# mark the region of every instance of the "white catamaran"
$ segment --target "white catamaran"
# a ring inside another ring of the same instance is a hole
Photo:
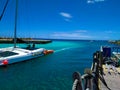
[[[17,34],[16,36],[17,22],[17,13],[18,9],[17,11],[18,7],[18,0],[16,0],[16,4],[15,17],[15,22],[14,37],[14,46],[13,47],[1,48],[0,49],[0,66],[2,66],[18,62],[28,60],[42,56],[50,53],[53,53],[53,50],[47,50],[43,48],[39,48],[35,49],[37,48],[29,49],[25,49],[17,47],[16,44],[17,38],[16,40]],[[8,0],[7,1],[5,6],[4,9],[5,11],[6,5],[7,7]],[[2,14],[0,18],[1,21],[1,18],[3,14]],[[2,12],[4,13],[4,11]]]

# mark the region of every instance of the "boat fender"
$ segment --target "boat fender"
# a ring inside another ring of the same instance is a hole
[[[2,63],[4,65],[8,65],[8,60],[3,60]]]

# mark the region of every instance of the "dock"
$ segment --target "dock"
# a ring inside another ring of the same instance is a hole
[[[93,61],[91,67],[92,68],[87,68],[84,70],[84,74],[82,75],[77,71],[73,73],[73,83],[72,90],[120,90],[120,62],[119,64],[120,60],[120,53],[117,52],[117,53],[114,52],[112,57],[112,55],[110,47],[103,47],[103,51],[97,51],[93,53]]]
[[[53,42],[50,40],[42,40],[30,39],[23,38],[21,39],[17,38],[17,43],[27,43],[27,44],[31,43],[40,44],[45,44]],[[3,44],[1,43],[5,44],[6,42],[6,44],[10,43],[8,44],[13,43],[14,43],[14,40],[11,38],[7,39],[0,39],[0,44]]]
[[[120,90],[120,74],[116,73],[111,69],[110,72],[112,73],[108,73],[108,71],[106,67],[105,66],[104,64],[103,66],[103,70],[105,75],[103,75],[104,78],[106,83],[109,88],[109,89],[100,81],[99,84],[100,82],[100,89],[102,90]],[[120,68],[117,68],[117,71],[120,72]]]
[[[120,53],[118,52],[113,52],[114,56],[118,59],[120,59]]]

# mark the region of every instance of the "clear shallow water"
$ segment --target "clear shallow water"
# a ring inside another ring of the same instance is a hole
[[[42,47],[47,49],[51,49],[55,50],[55,53],[45,56],[35,59],[29,60],[24,62],[20,62],[15,64],[10,65],[7,67],[0,67],[0,90],[71,90],[73,81],[72,80],[72,76],[73,72],[78,71],[83,74],[85,68],[91,68],[92,58],[93,53],[97,50],[99,50],[101,45],[111,45],[107,42],[99,41],[92,41],[94,42],[88,41],[53,41],[52,43],[46,44],[36,45],[36,47]],[[0,44],[0,48],[10,46],[12,46],[12,44]],[[23,47],[27,45],[20,44],[19,46]]]

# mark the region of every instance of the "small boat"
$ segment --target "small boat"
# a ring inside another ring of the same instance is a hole
[[[44,50],[44,52],[43,52],[45,55],[50,54],[54,52],[54,50]]]
[[[53,50],[47,50],[43,48],[35,48],[35,44],[34,43],[32,49],[29,47],[25,48],[21,48],[16,46],[17,38],[16,32],[17,26],[17,10],[18,12],[17,8],[18,4],[18,0],[16,0],[16,6],[15,15],[16,13],[15,18],[15,22],[14,37],[14,46],[13,47],[1,48],[0,51],[0,66],[2,66],[18,62],[28,60],[42,56],[48,54],[53,53]],[[7,0],[4,10],[5,10],[8,3],[8,0]],[[3,13],[0,17],[3,16],[4,12],[3,10]],[[1,21],[1,17],[0,19]]]

